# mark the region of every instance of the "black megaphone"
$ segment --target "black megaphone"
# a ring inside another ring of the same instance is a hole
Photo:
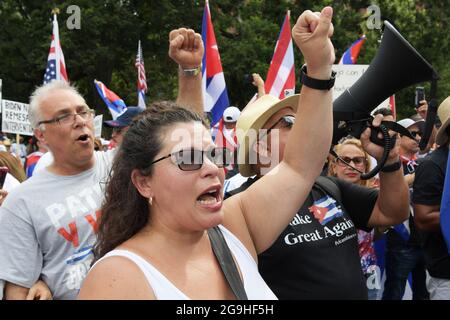
[[[333,103],[333,145],[337,144],[340,139],[348,135],[358,138],[366,127],[371,125],[371,111],[387,98],[402,89],[417,83],[428,81],[432,81],[431,98],[427,120],[428,127],[429,118],[433,117],[433,103],[435,99],[438,74],[433,68],[417,51],[389,22],[385,21],[385,26],[379,50],[366,71],[352,86],[341,94]],[[384,164],[390,149],[385,145],[384,161],[380,161],[378,171],[371,175],[375,175]],[[372,130],[372,141],[376,140],[379,130]],[[434,118],[436,117],[437,102],[435,103]],[[386,129],[383,135],[389,137]],[[431,126],[435,120],[430,118]],[[365,179],[370,178],[366,174]]]

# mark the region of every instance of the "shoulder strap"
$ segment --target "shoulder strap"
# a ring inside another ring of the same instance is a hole
[[[208,229],[208,233],[211,244],[215,255],[226,278],[231,288],[237,299],[242,300],[248,300],[245,290],[236,265],[234,261],[229,248],[226,242],[220,229],[216,225],[216,227]]]
[[[328,177],[320,176],[315,180],[315,185],[331,196],[337,201],[341,204],[342,204],[342,198],[340,190],[336,183]]]

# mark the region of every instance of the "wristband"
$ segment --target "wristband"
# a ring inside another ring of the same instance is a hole
[[[394,172],[398,170],[402,167],[402,165],[400,161],[398,161],[394,163],[383,167],[380,171],[385,173]]]
[[[192,77],[196,76],[200,73],[202,69],[202,65],[199,66],[195,68],[191,68],[185,69],[180,65],[179,64],[179,68],[183,75],[186,76]]]
[[[329,90],[334,86],[336,73],[337,72],[333,71],[332,72],[330,79],[326,80],[321,80],[312,78],[307,75],[307,68],[306,64],[304,65],[303,65],[301,69],[301,73],[300,82],[304,85],[310,88],[320,90]]]

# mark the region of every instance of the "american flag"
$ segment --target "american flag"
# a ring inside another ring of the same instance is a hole
[[[138,94],[138,106],[145,108],[146,107],[145,94],[147,91],[146,75],[145,74],[144,62],[141,45],[141,41],[139,39],[138,46],[138,53],[137,53],[135,65],[138,71],[138,80],[137,84]]]
[[[54,80],[63,80],[68,82],[68,78],[66,70],[65,62],[63,53],[60,45],[59,34],[59,30],[57,18],[56,14],[54,14],[53,25],[53,31],[51,44],[47,62],[47,65],[43,83],[45,84]]]
[[[285,17],[276,45],[265,83],[265,92],[281,99],[285,98],[287,96],[295,93],[295,83],[294,60],[293,46],[291,33],[290,20],[290,11],[288,11]]]

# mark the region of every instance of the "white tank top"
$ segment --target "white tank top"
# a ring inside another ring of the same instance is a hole
[[[243,244],[229,231],[221,225],[219,225],[226,241],[238,265],[241,272],[246,293],[249,300],[273,300],[277,298],[262,278],[258,270],[257,265],[253,258]],[[116,250],[111,251],[95,263],[91,269],[102,260],[112,256],[120,256],[125,257],[131,260],[138,266],[145,276],[155,295],[158,300],[189,300],[189,298],[151,264],[140,256],[128,250]]]

